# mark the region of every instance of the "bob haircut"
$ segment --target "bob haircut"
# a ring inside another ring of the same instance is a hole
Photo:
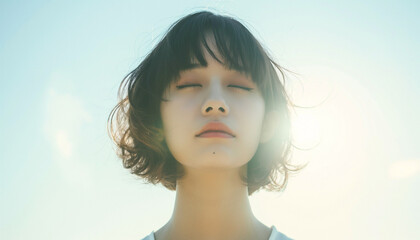
[[[286,186],[290,171],[299,171],[304,167],[296,167],[290,164],[291,148],[290,115],[289,106],[293,106],[289,99],[274,67],[278,69],[284,81],[284,74],[281,67],[272,60],[254,36],[238,21],[230,17],[218,15],[207,11],[200,11],[186,16],[173,23],[162,39],[137,67],[125,76],[120,85],[118,95],[120,101],[112,110],[108,118],[108,132],[118,147],[118,157],[122,159],[124,167],[130,169],[131,173],[145,179],[150,183],[155,184],[160,183],[169,190],[176,190],[176,181],[184,176],[185,172],[182,165],[172,156],[163,137],[163,127],[160,112],[160,103],[167,100],[162,98],[164,91],[172,81],[178,81],[181,71],[191,68],[194,61],[198,61],[201,66],[208,67],[202,51],[202,45],[214,59],[229,69],[233,69],[252,78],[262,92],[265,103],[266,114],[272,110],[279,111],[281,118],[277,131],[271,140],[260,144],[254,156],[247,164],[247,176],[241,176],[242,181],[248,188],[248,195],[262,188],[272,191],[282,191]],[[206,39],[207,34],[213,34],[215,41],[215,45],[223,59],[218,59],[207,44]],[[281,182],[277,179],[279,172],[282,177]]]

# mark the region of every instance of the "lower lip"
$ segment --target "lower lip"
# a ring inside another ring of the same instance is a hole
[[[217,137],[222,138],[232,138],[234,137],[226,133],[220,132],[206,132],[208,133],[204,133],[198,136],[198,137],[209,138]]]

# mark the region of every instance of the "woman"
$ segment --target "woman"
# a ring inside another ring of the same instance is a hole
[[[267,227],[253,215],[247,196],[262,188],[272,191],[280,191],[285,188],[289,172],[302,169],[289,164],[290,148],[290,138],[289,99],[274,67],[278,69],[284,79],[282,68],[271,59],[253,35],[238,21],[232,18],[202,11],[184,17],[173,24],[163,38],[138,66],[124,78],[119,90],[121,101],[110,114],[111,119],[116,112],[116,127],[111,123],[111,133],[119,148],[119,155],[125,167],[135,174],[154,184],[160,183],[168,189],[176,191],[176,200],[172,216],[164,226],[147,236],[143,240],[207,239],[268,240],[289,239],[273,226]],[[277,174],[282,175],[282,182],[277,182]]]

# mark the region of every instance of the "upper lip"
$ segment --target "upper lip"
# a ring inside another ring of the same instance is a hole
[[[206,132],[224,132],[234,137],[235,137],[231,129],[224,124],[220,122],[210,122],[205,125],[196,136],[200,136],[202,134]]]

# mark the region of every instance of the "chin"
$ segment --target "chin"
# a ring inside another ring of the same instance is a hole
[[[237,156],[235,157],[234,157],[229,154],[219,151],[220,152],[214,151],[216,153],[210,152],[205,154],[193,159],[194,160],[192,160],[188,162],[192,164],[185,164],[188,165],[193,165],[194,168],[198,168],[205,169],[203,168],[224,169],[228,169],[239,168],[248,162],[243,160],[239,161]],[[199,159],[198,161],[196,160]]]

